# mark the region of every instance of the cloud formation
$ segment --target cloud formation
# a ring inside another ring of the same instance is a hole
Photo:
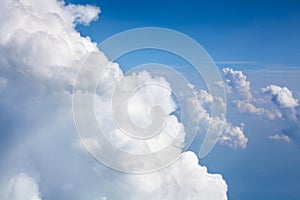
[[[265,88],[262,89],[262,92],[267,95],[268,95],[270,99],[274,104],[280,112],[284,123],[284,126],[281,132],[281,137],[277,137],[276,135],[270,139],[283,139],[286,141],[290,139],[293,141],[300,147],[300,108],[298,102],[298,100],[294,98],[292,92],[286,87],[282,87],[275,85],[270,85]]]
[[[250,82],[251,81],[248,81],[247,77],[242,71],[238,71],[231,68],[224,68],[223,73],[225,80],[227,91],[229,95],[230,101],[231,101],[233,106],[241,113],[245,113],[257,115],[257,116],[271,120],[281,118],[281,114],[279,111],[275,110],[269,110],[260,99],[253,97],[253,95],[251,91]]]
[[[240,71],[236,71],[231,68],[224,68],[223,71],[225,81],[228,85],[228,92],[236,92],[246,99],[251,100],[252,96],[250,89],[250,83],[251,82],[247,81],[247,77]]]
[[[283,87],[276,85],[270,85],[266,87],[261,89],[260,94],[269,98],[262,98],[262,99],[254,97],[251,91],[250,84],[246,76],[240,71],[236,71],[230,68],[225,68],[223,70],[226,81],[229,94],[229,97],[232,102],[232,104],[239,112],[253,114],[264,118],[268,120],[280,120],[283,126],[281,133],[269,136],[269,139],[273,140],[294,141],[300,147],[300,115],[299,100],[294,97],[292,93],[287,87]],[[269,106],[271,102],[275,106]]]
[[[210,105],[211,107],[213,101],[222,101],[219,103],[224,105],[222,106],[226,106],[224,102],[220,99],[214,97],[206,91],[204,90],[199,90],[197,93],[198,101],[194,104],[198,104],[198,106],[194,105],[194,106],[193,110],[199,113],[198,117],[194,118],[197,119],[199,116],[200,122],[202,127],[208,128],[211,123],[211,129],[215,129],[215,132],[220,134],[218,141],[222,144],[230,147],[235,149],[236,148],[245,148],[247,144],[248,140],[246,136],[244,135],[243,128],[244,125],[239,126],[235,126],[231,123],[227,121],[226,117],[224,116],[221,118],[215,118],[211,117],[210,112]]]
[[[211,129],[213,134],[215,134],[211,136],[217,138],[219,144],[230,147],[234,149],[241,148],[246,148],[248,140],[244,133],[243,129],[243,125],[236,126],[227,120],[226,116],[212,117],[211,112],[212,105],[213,101],[217,101],[221,106],[225,107],[226,105],[224,101],[220,98],[213,96],[205,90],[200,90],[194,92],[196,97],[191,97],[188,101],[191,103],[189,109],[190,121],[199,121],[200,127],[199,125],[198,135],[204,137],[206,133],[209,128]],[[190,87],[195,88],[191,84]],[[189,125],[185,127],[192,127]]]
[[[7,129],[2,137],[12,137],[13,140],[0,166],[0,198],[6,200],[73,199],[117,199],[194,199],[223,200],[227,199],[227,186],[221,175],[210,174],[205,167],[199,165],[197,157],[191,152],[181,152],[180,145],[174,146],[176,153],[181,154],[180,158],[172,165],[162,170],[153,173],[138,175],[121,173],[107,168],[93,160],[83,149],[76,136],[72,117],[71,102],[72,89],[78,67],[87,54],[91,52],[97,52],[103,55],[105,64],[109,62],[105,56],[88,37],[83,37],[76,31],[74,26],[79,23],[87,25],[92,21],[97,19],[100,9],[92,6],[66,5],[62,1],[50,0],[35,1],[31,0],[2,0],[0,4],[0,83],[3,96],[0,101],[0,110],[10,114],[5,116],[17,126],[14,130]],[[127,138],[121,137],[116,127],[110,123],[111,115],[106,97],[110,94],[111,89],[120,78],[125,78],[127,89],[145,81],[151,81],[167,86],[167,82],[161,78],[153,77],[146,73],[136,74],[125,76],[117,64],[112,64],[103,77],[103,84],[98,88],[96,97],[99,106],[98,117],[106,126],[107,134],[116,145],[129,151],[155,151],[171,141],[173,134],[180,135],[183,141],[185,134],[181,129],[182,125],[172,113],[176,107],[171,97],[170,90],[160,90],[154,87],[146,87],[139,91],[132,101],[135,106],[130,107],[130,112],[133,117],[133,121],[139,124],[148,123],[148,116],[143,112],[154,105],[159,104],[165,109],[168,131],[160,138],[156,138],[146,144],[137,144]],[[230,141],[231,133],[240,141],[242,129],[234,128],[228,123],[229,128],[225,130],[223,140]],[[37,174],[38,181],[27,174]],[[82,82],[82,87],[88,87],[89,83]],[[233,142],[231,146],[237,146],[241,142]],[[216,121],[216,127],[225,120]],[[87,74],[87,80],[95,74]],[[91,140],[92,144],[97,144],[96,140]]]

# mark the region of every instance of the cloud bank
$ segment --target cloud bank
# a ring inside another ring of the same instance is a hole
[[[2,0],[0,5],[0,89],[2,96],[0,103],[1,117],[5,116],[12,123],[13,129],[2,124],[5,128],[0,138],[10,138],[10,145],[5,151],[0,167],[0,198],[6,200],[73,199],[147,199],[190,199],[223,200],[227,199],[227,186],[221,175],[208,173],[206,168],[198,164],[198,160],[193,152],[181,152],[180,145],[174,146],[174,151],[182,156],[172,165],[159,171],[147,174],[139,175],[120,173],[105,167],[94,160],[85,152],[76,135],[72,117],[71,102],[72,89],[79,65],[89,52],[98,52],[104,59],[99,62],[108,63],[108,59],[97,49],[96,45],[87,37],[83,37],[75,30],[75,26],[80,23],[86,25],[97,19],[100,9],[92,6],[66,5],[62,1],[48,0]],[[183,141],[185,132],[181,129],[182,125],[172,113],[175,107],[169,90],[160,90],[154,87],[147,87],[141,90],[132,101],[135,106],[130,109],[132,116],[140,116],[132,119],[137,123],[149,123],[144,111],[156,104],[161,105],[165,110],[167,122],[166,131],[162,137],[156,138],[144,145],[123,137],[119,133],[117,128],[111,122],[111,111],[107,106],[110,89],[115,86],[115,81],[124,78],[128,87],[149,80],[167,86],[167,82],[161,78],[153,77],[147,73],[133,74],[125,77],[117,64],[112,64],[103,77],[103,83],[97,92],[96,97],[100,109],[97,115],[100,122],[106,125],[106,132],[114,144],[129,151],[138,152],[154,151],[161,148],[172,140],[173,134],[180,135]],[[206,111],[204,121],[213,120],[216,125],[226,122],[226,126],[221,141],[233,147],[240,146],[245,147],[245,141],[241,127],[234,127],[223,119],[210,119]],[[91,139],[91,145],[97,145],[97,141]],[[199,95],[201,101],[208,94]],[[88,83],[83,82],[82,87],[88,87]],[[200,105],[199,109],[206,110]],[[87,74],[87,78],[93,74]],[[152,99],[147,98],[151,94]]]
[[[232,104],[236,109],[242,113],[247,113],[259,116],[265,119],[270,120],[279,120],[283,127],[280,133],[269,136],[269,139],[274,140],[280,140],[288,142],[293,140],[300,147],[300,115],[299,100],[294,97],[292,92],[287,87],[283,87],[276,85],[270,85],[266,87],[261,89],[259,92],[262,97],[258,98],[254,97],[251,91],[250,85],[251,85],[246,76],[240,71],[236,71],[230,68],[223,69],[224,74],[224,78],[226,79],[227,86]]]

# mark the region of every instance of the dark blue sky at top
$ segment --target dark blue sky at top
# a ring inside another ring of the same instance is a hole
[[[194,0],[176,1],[164,1],[154,0],[150,1],[132,0],[69,0],[65,3],[86,4],[98,5],[102,11],[100,15],[100,19],[96,22],[92,23],[89,27],[79,26],[78,29],[83,35],[88,35],[95,41],[99,43],[105,39],[121,31],[133,28],[149,26],[158,26],[173,29],[182,32],[195,39],[205,48],[215,61],[251,61],[251,62],[240,63],[237,67],[253,68],[257,69],[262,68],[289,68],[300,67],[300,60],[298,56],[300,52],[300,1],[260,1],[256,0],[248,1],[198,1]]]

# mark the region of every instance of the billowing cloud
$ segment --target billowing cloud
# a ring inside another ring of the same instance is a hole
[[[298,101],[295,97],[294,99],[292,92],[286,87],[282,87],[275,85],[270,85],[266,87],[261,89],[260,93],[269,98],[267,99],[263,99],[255,98],[252,93],[250,89],[250,83],[245,75],[240,71],[236,71],[230,68],[225,68],[223,70],[226,81],[229,94],[229,98],[232,102],[232,104],[239,112],[243,113],[247,113],[257,115],[269,120],[282,120],[283,127],[281,133],[270,136],[269,135],[269,139],[276,140],[290,141],[291,140],[300,146],[300,121],[299,117],[300,115],[300,111]],[[269,106],[271,101],[276,107]]]
[[[238,71],[231,68],[224,68],[223,71],[224,79],[225,77],[226,86],[232,105],[241,113],[247,113],[252,114],[268,119],[272,120],[276,119],[281,118],[281,114],[279,111],[275,110],[270,111],[263,105],[261,105],[260,99],[255,98],[252,93],[251,91],[250,84],[251,86],[250,81],[248,81],[247,77],[242,71]]]
[[[73,85],[79,65],[89,52],[96,52],[101,53],[88,37],[82,37],[75,29],[74,25],[81,23],[87,25],[98,17],[100,9],[92,6],[66,5],[61,1],[51,0],[42,0],[38,1],[30,0],[2,0],[0,4],[0,71],[3,96],[0,101],[0,109],[8,113],[7,117],[17,127],[13,130],[7,129],[1,137],[11,137],[13,141],[10,146],[0,165],[0,198],[7,200],[73,199],[143,199],[192,199],[223,200],[227,199],[227,185],[220,175],[208,173],[206,168],[198,164],[198,160],[193,152],[181,152],[180,145],[173,146],[177,153],[181,155],[175,163],[164,169],[151,173],[138,175],[121,173],[107,168],[95,161],[84,151],[78,140],[72,118],[72,105],[71,98]],[[132,100],[132,104],[136,105],[139,109],[133,106],[129,109],[132,116],[134,122],[138,124],[148,123],[148,109],[154,105],[159,104],[164,110],[167,130],[163,138],[155,138],[146,145],[138,145],[127,138],[121,138],[115,125],[111,125],[111,111],[107,99],[117,80],[124,77],[127,89],[141,83],[150,81],[167,87],[168,83],[161,78],[153,77],[146,73],[136,74],[125,76],[117,64],[112,64],[103,77],[103,83],[96,93],[96,97],[100,110],[96,111],[99,121],[106,125],[107,133],[114,144],[129,151],[137,151],[142,152],[148,150],[154,151],[169,143],[172,138],[172,134],[180,135],[183,141],[185,136],[181,124],[173,113],[176,107],[172,99],[170,90],[161,90],[154,86],[142,88]],[[227,122],[228,127],[224,134],[223,141],[230,141],[234,137],[232,146],[243,145],[242,128],[233,127]],[[202,101],[208,102],[212,99],[203,92]],[[109,62],[105,55],[101,55],[105,64]],[[82,87],[88,87],[90,83],[82,82]],[[35,174],[39,181],[27,174]],[[91,143],[97,146],[97,142],[92,138]],[[86,74],[87,79],[96,74]],[[216,127],[221,122],[216,119]],[[112,155],[114,159],[119,159],[117,155]],[[220,119],[222,124],[225,119]]]
[[[265,95],[266,94],[270,95],[271,99],[271,100],[280,110],[284,118],[287,118],[293,120],[297,120],[298,116],[297,115],[296,107],[298,106],[298,100],[297,100],[292,96],[292,92],[286,87],[282,87],[275,85],[271,85],[267,87],[262,89],[262,91]]]
[[[250,89],[250,82],[248,81],[246,76],[240,71],[236,71],[231,68],[225,68],[223,69],[224,77],[226,82],[228,87],[227,86],[228,91],[236,92],[242,96],[243,97],[249,100],[253,97],[252,96]]]
[[[281,134],[284,138],[282,139],[287,140],[287,137],[288,138],[295,142],[299,147],[300,145],[300,108],[298,102],[298,100],[294,98],[292,92],[286,87],[282,87],[275,85],[271,85],[264,88],[263,87],[262,92],[267,95],[268,95],[270,99],[279,110],[281,114],[284,121],[284,126],[281,132]],[[276,135],[272,138],[275,139],[279,139],[279,137],[275,137]]]
[[[136,188],[132,193],[127,193],[127,199],[139,199],[142,197],[145,199],[166,199],[170,200],[177,199],[213,199],[211,200],[218,199],[223,200],[227,199],[226,190],[227,192],[227,185],[219,174],[208,174],[206,167],[198,166],[198,160],[195,154],[191,152],[184,152],[177,162],[164,169],[160,172],[135,176],[132,176],[126,187]],[[113,194],[113,199],[121,199],[125,198],[118,194]]]
[[[297,100],[293,98],[292,93],[287,87],[282,87],[275,85],[271,85],[267,87],[262,89],[262,92],[271,95],[271,100],[278,106],[282,108],[293,108],[299,105]]]
[[[89,25],[89,23],[98,19],[98,16],[100,12],[100,10],[98,7],[87,5],[85,6],[79,5],[70,4],[66,6],[65,5],[65,9],[70,12],[73,18],[73,22],[76,24],[80,24]]]
[[[195,117],[193,118],[199,121],[201,125],[202,129],[200,129],[200,134],[205,132],[209,126],[215,133],[219,135],[218,138],[220,144],[228,146],[232,148],[245,148],[247,144],[248,140],[243,131],[243,125],[237,126],[232,125],[232,123],[228,122],[225,116],[221,117],[222,118],[216,117],[212,117],[210,113],[211,106],[213,101],[220,101],[219,103],[224,106],[226,106],[224,102],[219,98],[214,97],[205,90],[200,90],[196,92],[197,96],[197,99],[192,99],[193,104],[193,108],[191,108],[191,112],[196,113],[190,115]]]

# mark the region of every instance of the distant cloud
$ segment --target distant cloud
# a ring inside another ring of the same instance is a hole
[[[278,107],[283,108],[293,108],[297,106],[298,106],[298,102],[294,97],[293,99],[292,92],[286,87],[282,87],[275,85],[271,85],[264,88],[263,87],[262,92],[266,94],[270,94],[271,95],[271,99]]]
[[[300,114],[298,110],[298,100],[294,98],[292,92],[286,87],[282,87],[275,85],[271,85],[264,88],[263,87],[262,92],[270,96],[270,100],[276,105],[280,112],[282,116],[282,118],[288,122],[288,124],[292,123],[292,124],[297,125],[297,124],[298,123],[294,124],[294,120],[295,122],[299,121],[299,114]]]
[[[281,134],[286,136],[296,143],[300,148],[300,110],[299,103],[298,105],[299,100],[294,98],[292,92],[286,87],[282,87],[275,85],[271,85],[264,88],[263,87],[262,92],[270,96],[270,99],[279,110],[282,115],[282,119],[284,120],[284,126],[281,132]]]
[[[260,93],[263,95],[268,97],[268,99],[263,99],[255,98],[251,92],[250,83],[245,76],[242,71],[237,71],[230,68],[224,68],[223,70],[225,79],[227,84],[229,99],[231,103],[239,112],[243,113],[247,113],[257,115],[269,120],[281,120],[283,125],[281,133],[269,137],[269,139],[278,140],[290,141],[291,140],[295,142],[300,147],[300,115],[299,100],[294,97],[292,92],[286,87],[282,87],[275,85],[270,85],[266,87],[261,89]],[[270,101],[275,105],[275,108],[270,107]]]
[[[284,135],[274,134],[276,135],[269,136],[269,139],[274,140],[282,140],[288,142],[290,142],[290,138],[288,136]]]
[[[222,118],[212,117],[210,113],[211,106],[213,101],[221,101],[219,103],[226,107],[225,103],[216,97],[214,97],[205,90],[198,90],[197,93],[197,98],[195,101],[193,98],[193,108],[190,109],[197,114],[192,114],[195,120],[200,120],[200,127],[204,128],[203,133],[209,126],[215,132],[219,134],[218,142],[223,145],[228,146],[234,149],[239,148],[245,148],[247,144],[248,140],[243,131],[243,125],[237,126],[233,125],[230,121],[229,123],[224,115]]]
[[[241,71],[235,70],[231,68],[224,68],[223,73],[225,80],[226,85],[229,98],[232,105],[241,113],[247,113],[252,114],[268,119],[272,120],[281,118],[281,113],[277,110],[270,110],[264,105],[265,101],[264,103],[261,99],[254,98],[252,93],[251,90],[251,84],[249,80],[248,82],[247,76]]]
[[[237,100],[233,102],[233,103],[240,112],[244,113],[248,113],[260,115],[260,116],[264,114],[265,110],[262,108],[258,108],[256,107],[252,104],[246,101]]]
[[[228,87],[227,87],[229,91],[233,91],[236,92],[241,95],[248,100],[251,100],[252,96],[251,92],[250,91],[250,83],[251,82],[247,81],[247,77],[240,71],[236,71],[230,68],[224,68],[223,71],[224,76],[225,80],[228,85]]]

